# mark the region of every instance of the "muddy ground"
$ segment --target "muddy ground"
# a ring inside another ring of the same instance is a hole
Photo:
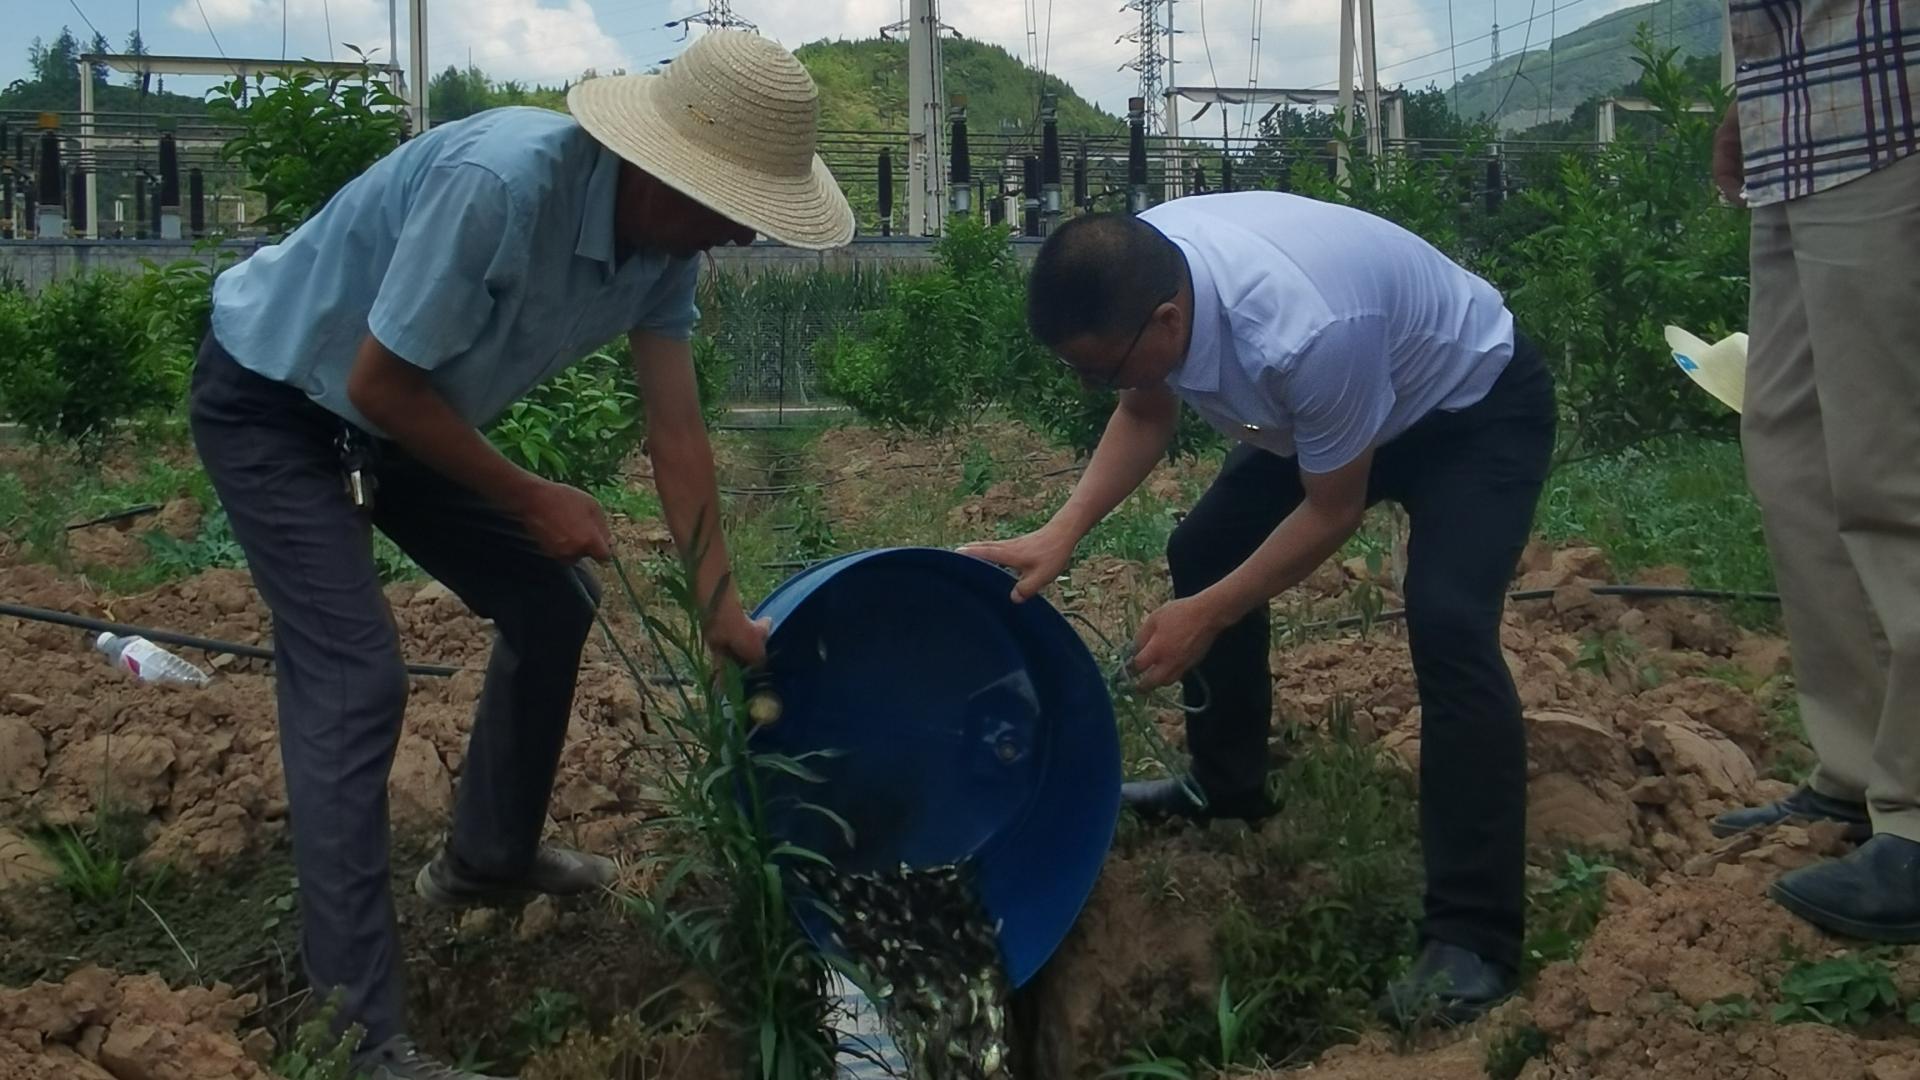
[[[1895,1017],[1855,1029],[1770,1021],[1788,968],[1845,949],[1765,902],[1765,884],[1780,872],[1841,850],[1837,837],[1807,829],[1715,843],[1705,824],[1718,811],[1785,793],[1807,757],[1785,721],[1791,688],[1785,644],[1697,601],[1628,604],[1590,590],[1617,577],[1597,549],[1531,547],[1515,585],[1554,590],[1551,600],[1512,605],[1501,637],[1528,713],[1531,834],[1543,874],[1571,849],[1613,865],[1597,930],[1576,958],[1545,965],[1520,999],[1471,1029],[1405,1041],[1367,1030],[1322,1033],[1325,1055],[1280,1063],[1318,1076],[1444,1079],[1487,1075],[1489,1053],[1534,1039],[1515,1076],[1920,1079],[1920,1038]],[[0,618],[0,977],[0,1077],[226,1080],[260,1076],[306,1007],[294,953],[298,898],[291,879],[269,664],[183,650],[215,674],[205,690],[143,687],[110,672],[81,630]],[[409,660],[461,666],[454,678],[416,678],[391,783],[397,882],[419,1038],[448,1057],[530,1064],[527,1075],[590,1076],[595,1054],[551,1049],[568,1025],[603,1031],[664,986],[684,991],[650,1003],[651,1015],[696,1013],[713,999],[647,929],[606,899],[448,917],[410,900],[410,875],[446,823],[489,642],[488,628],[440,585],[408,581],[388,588]],[[1278,918],[1314,900],[1317,870],[1291,856],[1318,823],[1285,816],[1263,829],[1124,829],[1080,925],[1019,1007],[1044,1077],[1095,1076],[1161,1032],[1209,1015],[1222,980],[1221,912]],[[769,482],[811,484],[840,544],[952,543],[1036,524],[1072,487],[1073,461],[1009,427],[961,440],[893,440],[859,429],[828,431],[797,457],[771,455],[750,436],[721,443],[736,524],[785,513]],[[1403,636],[1391,618],[1358,632],[1310,632],[1323,619],[1398,606],[1390,557],[1328,566],[1276,606],[1276,760],[1338,719],[1340,738],[1382,751],[1385,773],[1408,785],[1420,753],[1419,712]],[[214,570],[133,595],[106,591],[90,568],[125,568],[148,556],[145,530],[192,538],[204,510],[183,497],[127,525],[74,532],[71,568],[55,569],[11,543],[0,555],[0,598],[256,646],[270,641],[266,613],[243,570]],[[644,888],[664,748],[648,730],[649,700],[597,635],[590,644],[549,824],[554,837],[621,857]],[[1089,645],[1102,652],[1166,595],[1163,561],[1137,538],[1115,533],[1073,567],[1055,598],[1090,622]],[[60,828],[113,834],[144,884],[116,907],[78,898],[40,842]],[[634,1037],[664,1076],[715,1076],[726,1050],[709,1034]],[[1163,471],[1135,507],[1144,530],[1188,504],[1208,478],[1204,462]],[[622,550],[662,550],[667,534],[656,520],[619,521]],[[1920,994],[1920,962],[1890,959],[1901,1001]],[[1632,575],[1640,582],[1682,584],[1686,572],[1672,567]],[[1177,749],[1178,712],[1162,707],[1151,718]],[[616,630],[634,629],[615,605]]]

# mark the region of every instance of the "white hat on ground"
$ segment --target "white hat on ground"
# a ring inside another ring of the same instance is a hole
[[[1747,359],[1748,335],[1743,332],[1732,334],[1711,345],[1690,333],[1675,326],[1666,326],[1665,336],[1677,365],[1697,384],[1736,413],[1742,410]]]

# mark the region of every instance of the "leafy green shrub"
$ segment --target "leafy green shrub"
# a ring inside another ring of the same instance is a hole
[[[617,476],[622,463],[637,447],[645,434],[632,369],[622,353],[611,347],[596,352],[558,374],[515,403],[487,431],[495,446],[513,462],[550,480],[588,489],[606,484]]]
[[[1835,1026],[1860,1026],[1879,1016],[1893,1013],[1899,1007],[1899,994],[1892,977],[1892,972],[1880,950],[1857,951],[1816,962],[1801,961],[1786,973],[1779,988],[1781,1001],[1772,1012],[1775,1024],[1809,1021]]]
[[[178,402],[185,398],[198,348],[211,326],[213,280],[224,263],[234,261],[230,253],[210,261],[184,259],[161,265],[142,259],[145,272],[132,282],[130,298],[145,339],[147,359],[164,381],[168,400]]]
[[[1704,1030],[1714,1030],[1757,1018],[1758,1013],[1752,1000],[1744,995],[1728,995],[1699,1006],[1695,1013],[1697,1026]]]
[[[365,1032],[357,1023],[335,1033],[332,1022],[340,996],[337,992],[315,1015],[299,1025],[291,1044],[273,1063],[273,1075],[289,1080],[360,1080],[362,1074],[353,1068],[352,1060]]]
[[[233,533],[230,518],[224,508],[216,507],[205,514],[199,530],[191,540],[181,540],[157,529],[142,536],[150,551],[150,560],[155,572],[167,579],[186,579],[217,568],[240,568],[246,565],[245,554]]]
[[[1642,26],[1635,58],[1643,73],[1637,91],[1655,104],[1655,136],[1646,139],[1627,132],[1606,148],[1529,161],[1508,159],[1503,185],[1516,192],[1491,213],[1483,209],[1486,159],[1476,133],[1456,152],[1417,158],[1392,157],[1376,162],[1354,152],[1348,185],[1338,185],[1326,173],[1320,147],[1338,133],[1318,127],[1287,139],[1265,138],[1256,154],[1269,175],[1285,170],[1289,189],[1304,196],[1352,205],[1403,225],[1504,291],[1520,325],[1546,355],[1557,378],[1562,415],[1560,459],[1593,456],[1670,432],[1696,432],[1729,439],[1738,428],[1731,414],[1677,373],[1664,340],[1664,326],[1678,324],[1711,341],[1746,324],[1748,223],[1742,213],[1720,204],[1710,177],[1712,133],[1729,97],[1716,81],[1695,79]],[[1704,99],[1711,112],[1691,110]]]
[[[515,403],[486,430],[491,442],[511,461],[546,478],[590,491],[617,481],[622,464],[639,447],[645,436],[644,414],[624,340],[598,350],[560,372]],[[696,377],[703,413],[710,424],[717,421],[726,411],[725,392],[731,358],[698,337],[693,346]]]
[[[940,263],[934,272],[894,282],[885,305],[867,316],[857,333],[843,334],[824,345],[819,362],[826,389],[873,423],[921,433],[936,433],[970,426],[995,407],[1003,407],[1031,427],[1084,455],[1096,445],[1116,405],[1114,394],[1085,388],[1069,369],[1034,339],[1026,327],[1024,275],[1010,247],[1010,229],[957,218],[933,248]],[[1218,436],[1192,413],[1184,409],[1172,454],[1190,453],[1215,443]]]
[[[289,74],[268,90],[266,74],[224,82],[213,89],[208,112],[215,120],[241,126],[244,132],[222,147],[222,159],[243,165],[254,182],[248,189],[264,195],[268,209],[256,224],[273,233],[289,232],[321,207],[345,185],[399,145],[406,134],[405,104],[362,58],[363,66],[358,72],[337,74],[322,78],[307,74]]]
[[[1557,188],[1524,193],[1521,200],[1544,216],[1545,226],[1517,240],[1497,275],[1505,280],[1516,317],[1543,350],[1557,378],[1563,419],[1562,459],[1593,454],[1680,430],[1731,437],[1737,428],[1733,415],[1676,372],[1663,328],[1675,323],[1711,341],[1746,324],[1749,227],[1743,215],[1720,204],[1709,174],[1713,131],[1728,99],[1724,89],[1691,81],[1673,61],[1675,50],[1657,50],[1643,28],[1638,44],[1648,97],[1657,108],[1662,133],[1650,142],[1623,137],[1594,158],[1568,157],[1562,163]],[[1692,113],[1692,103],[1705,98],[1713,112]]]
[[[126,277],[100,272],[72,277],[50,284],[37,298],[12,297],[0,301],[0,408],[35,437],[96,444],[118,423],[168,404],[168,383],[145,339],[145,332]]]
[[[1018,368],[1031,367],[1037,347],[1026,334],[1019,272],[1008,242],[1009,230],[958,218],[934,247],[940,266],[930,273],[894,283],[885,306],[866,318],[859,334],[842,336],[827,345],[819,362],[826,389],[875,423],[929,434],[968,425],[1014,390],[1011,377]]]
[[[1528,1063],[1546,1053],[1550,1045],[1548,1037],[1535,1026],[1526,1025],[1504,1031],[1488,1042],[1484,1066],[1488,1080],[1517,1080]]]
[[[1551,963],[1575,958],[1597,924],[1605,906],[1606,877],[1615,871],[1609,863],[1568,851],[1564,856],[1561,869],[1529,893],[1528,932],[1524,950],[1524,964],[1531,973]]]
[[[585,1019],[581,1001],[576,995],[563,991],[541,988],[535,991],[532,1000],[511,1018],[508,1041],[516,1057],[524,1057],[558,1046],[566,1037],[569,1031]]]

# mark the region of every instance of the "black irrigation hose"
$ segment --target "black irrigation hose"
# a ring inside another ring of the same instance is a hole
[[[1595,596],[1614,596],[1632,599],[1699,599],[1780,603],[1778,593],[1644,585],[1596,585],[1589,588]],[[1305,629],[1339,629],[1362,625],[1370,621],[1375,623],[1405,619],[1406,609],[1392,609],[1371,617],[1353,616],[1310,624]],[[1550,599],[1561,590],[1551,588],[1519,591],[1507,594],[1507,602],[1523,602]]]
[[[196,649],[215,654],[226,654],[255,659],[274,660],[274,653],[271,649],[90,618],[59,611],[0,602],[0,615],[93,631],[143,637],[157,644]],[[432,677],[450,677],[467,670],[478,670],[447,665],[407,664],[404,668],[409,674]],[[668,676],[648,676],[653,685],[680,685],[684,680]]]
[[[99,632],[140,636],[156,643],[256,659],[274,660],[274,653],[270,649],[81,616],[60,611],[0,602],[0,615]],[[1779,603],[1778,593],[1635,585],[1602,585],[1590,587],[1594,595],[1646,599],[1703,599]],[[405,670],[410,674],[433,677],[450,677],[466,669],[449,665],[407,664]],[[1511,603],[1553,598],[1559,589],[1538,589],[1509,593],[1506,599]],[[1349,617],[1310,625],[1313,629],[1354,627],[1368,620],[1360,616]],[[768,569],[803,569],[825,559],[761,564]],[[1404,619],[1406,610],[1394,608],[1371,618],[1374,623]],[[682,681],[673,677],[649,676],[649,681],[659,685],[675,685]]]
[[[65,530],[72,531],[112,523],[160,511],[161,505],[154,503],[146,503],[131,507],[88,520],[66,525]]]
[[[272,660],[275,653],[270,649],[96,619],[58,611],[8,603],[0,603],[0,615],[8,616],[92,631],[143,637],[158,644],[197,649],[216,654],[223,653],[249,658]],[[449,677],[464,669],[443,665],[408,664],[406,670],[411,674],[439,677]]]

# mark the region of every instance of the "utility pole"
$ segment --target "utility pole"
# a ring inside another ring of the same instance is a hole
[[[410,62],[408,66],[412,76],[408,97],[409,103],[410,130],[413,135],[422,134],[430,128],[428,90],[430,79],[428,67],[427,20],[427,0],[409,0]]]
[[[391,65],[390,72],[391,89],[396,96],[405,97],[405,82],[398,56],[397,6],[398,0],[388,0],[389,16],[389,33],[390,45],[387,61]]]
[[[1336,179],[1343,187],[1347,182],[1355,100],[1354,59],[1357,17],[1360,27],[1365,102],[1367,111],[1366,145],[1369,156],[1377,162],[1383,153],[1373,6],[1372,0],[1341,0],[1339,75],[1339,108],[1342,114],[1343,137],[1336,149]]]
[[[1338,108],[1340,112],[1343,138],[1336,143],[1336,180],[1343,188],[1347,183],[1350,154],[1349,145],[1353,127],[1354,89],[1354,57],[1355,35],[1353,0],[1341,0],[1341,17],[1339,37],[1338,76]]]
[[[1731,21],[1723,7],[1722,16],[1721,55],[1720,75],[1722,87],[1731,90],[1734,86],[1736,78],[1735,54],[1731,31]]]
[[[1362,50],[1362,60],[1367,117],[1366,138],[1370,162],[1377,171],[1384,159],[1384,145],[1382,135],[1383,118],[1380,107],[1375,31],[1374,0],[1349,0],[1358,4],[1360,11]]]
[[[944,235],[948,213],[941,146],[946,117],[946,100],[943,90],[941,36],[943,27],[939,19],[936,0],[911,0],[909,11],[909,83],[908,156],[909,174],[907,235],[935,236]]]

